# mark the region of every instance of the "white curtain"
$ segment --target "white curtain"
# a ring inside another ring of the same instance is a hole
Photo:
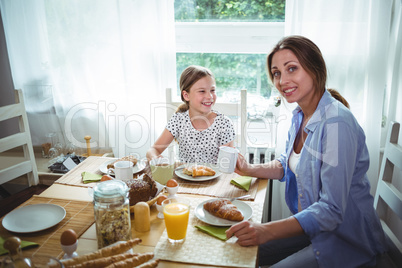
[[[327,86],[338,90],[348,101],[351,106],[351,110],[365,131],[367,143],[370,155],[370,167],[368,174],[372,188],[370,193],[374,194],[376,189],[379,169],[381,132],[384,92],[387,82],[387,68],[389,61],[387,55],[390,44],[391,15],[396,6],[393,0],[330,0],[326,1],[318,0],[286,0],[285,35],[303,35],[315,42],[321,50],[327,63],[328,75]],[[276,208],[276,204],[284,201],[284,183],[274,182],[275,189],[273,199],[273,219],[278,219],[290,215],[288,209],[283,206]],[[278,138],[285,135],[287,128],[279,127]],[[284,146],[284,140],[282,145],[278,144],[281,150]]]
[[[65,143],[73,142],[77,146],[85,148],[84,135],[90,135],[92,148],[112,149],[116,156],[120,157],[131,152],[137,153],[139,157],[144,157],[155,136],[155,126],[164,125],[164,121],[155,121],[150,116],[155,114],[152,110],[165,100],[165,87],[176,87],[175,59],[174,4],[173,0],[40,0],[33,1],[17,0],[1,0],[0,4],[5,30],[14,84],[16,88],[22,88],[27,100],[27,106],[34,145],[41,144],[47,132],[59,132]],[[166,119],[164,115],[155,118]]]

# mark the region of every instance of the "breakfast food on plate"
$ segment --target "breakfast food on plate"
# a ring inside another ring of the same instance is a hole
[[[62,264],[63,262],[64,267],[69,267],[89,261],[102,258],[111,256],[123,253],[131,249],[136,245],[141,244],[142,240],[138,238],[137,238],[126,241],[117,243],[116,243],[110,246],[102,248],[94,252],[79,256],[71,259],[61,260]]]
[[[133,162],[133,166],[135,166],[136,165],[138,161],[135,157],[131,156],[127,156],[120,158],[113,162],[107,165],[107,169],[112,168],[114,168],[114,164],[117,162],[122,161],[129,161]]]
[[[158,190],[157,187],[156,182],[146,174],[142,174],[139,178],[126,181],[126,183],[128,186],[129,190],[129,194],[130,206],[134,206],[136,203],[141,202],[141,201],[146,202],[153,198],[156,194]]]
[[[177,181],[175,179],[171,179],[167,181],[166,186],[169,187],[177,187],[178,185]]]
[[[101,182],[109,180],[113,180],[113,178],[111,176],[107,175],[103,175],[101,178],[100,182],[101,180]]]
[[[183,171],[184,174],[194,177],[203,176],[211,176],[215,175],[215,171],[211,168],[206,166],[200,165],[195,165],[193,166],[184,168]]]
[[[227,199],[217,199],[209,201],[208,201],[203,205],[204,209],[213,215],[221,218],[233,221],[242,221],[244,218],[242,212],[234,205]]]

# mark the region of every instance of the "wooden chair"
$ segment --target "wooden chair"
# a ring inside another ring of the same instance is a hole
[[[13,163],[0,169],[0,185],[6,182],[10,181],[23,175],[27,174],[28,182],[29,186],[37,185],[39,182],[37,167],[35,160],[31,137],[29,127],[23,96],[21,90],[15,90],[15,104],[7,105],[0,108],[0,121],[4,121],[13,118],[18,118],[19,122],[19,132],[2,138],[0,140],[0,153],[22,146],[24,158],[23,162]]]
[[[375,196],[374,205],[379,216],[385,233],[386,235],[389,248],[389,252],[387,254],[390,258],[395,266],[393,267],[402,267],[402,227],[401,223],[402,219],[402,192],[395,187],[396,186],[402,189],[402,147],[398,143],[400,124],[395,122],[391,122],[387,136],[383,158],[381,166],[379,179]],[[388,258],[384,260],[383,258],[377,267],[392,267]],[[397,170],[393,168],[397,166]]]
[[[246,137],[245,128],[247,121],[247,90],[242,88],[241,93],[240,103],[215,103],[213,109],[218,111],[223,114],[227,116],[235,116],[239,118],[237,127],[235,124],[236,137],[235,140],[235,145],[245,157],[247,153],[246,146]],[[169,120],[176,110],[183,102],[181,101],[177,102],[172,100],[172,89],[167,87],[166,92],[167,118]],[[169,155],[177,155],[175,143],[174,140],[168,148]]]

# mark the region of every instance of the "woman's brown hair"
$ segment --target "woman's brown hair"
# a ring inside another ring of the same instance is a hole
[[[211,71],[207,68],[200,66],[194,65],[187,67],[182,73],[180,78],[180,82],[181,98],[184,103],[185,104],[180,105],[177,110],[176,112],[180,112],[181,113],[186,111],[189,109],[189,105],[188,101],[185,100],[183,96],[183,91],[190,92],[190,88],[199,80],[202,78],[209,76],[215,79],[214,76]]]
[[[327,89],[328,91],[332,96],[333,97],[340,102],[349,109],[350,109],[350,106],[346,99],[336,90],[334,89]]]
[[[267,58],[267,70],[271,81],[273,82],[273,75],[271,71],[272,63],[272,59],[275,53],[281,50],[287,49],[293,52],[299,61],[304,70],[312,77],[316,92],[316,94],[321,94],[325,91],[326,85],[327,73],[326,64],[321,52],[317,45],[315,45],[312,41],[305,37],[296,35],[285,37],[279,41],[270,53]],[[327,89],[332,96],[343,104],[348,108],[350,108],[348,103],[345,98],[343,98],[339,92],[333,89]]]
[[[301,65],[306,71],[313,79],[316,93],[321,94],[323,93],[325,89],[327,76],[327,72],[326,65],[320,50],[312,41],[307,38],[300,36],[295,35],[293,36],[289,36],[284,38],[279,41],[268,56],[267,61],[268,73],[271,81],[273,81],[273,75],[271,71],[273,55],[277,52],[281,50],[288,49],[293,52],[298,59]]]

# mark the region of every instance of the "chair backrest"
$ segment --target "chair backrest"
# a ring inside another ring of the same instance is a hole
[[[234,116],[238,117],[237,124],[235,124],[236,137],[235,140],[235,145],[243,155],[246,155],[246,138],[245,129],[247,121],[247,90],[242,88],[241,92],[240,103],[222,103],[216,102],[213,109],[218,111],[223,114],[227,116]],[[182,101],[178,102],[172,101],[172,89],[167,87],[166,92],[167,116],[168,121],[176,111],[179,106],[184,103]],[[175,146],[170,145],[168,149],[170,156],[175,149]]]
[[[27,174],[29,186],[37,185],[39,182],[37,167],[35,160],[31,137],[29,127],[23,96],[21,90],[15,90],[15,104],[7,105],[0,108],[0,121],[4,121],[13,118],[18,118],[19,122],[19,132],[2,138],[0,140],[0,153],[22,146],[24,157],[24,161],[15,163],[14,162],[7,166],[2,163],[2,167],[0,170],[0,185],[23,175]]]
[[[379,216],[385,233],[386,233],[390,250],[388,254],[397,267],[402,267],[402,195],[401,191],[396,188],[402,189],[402,147],[398,143],[400,124],[395,122],[391,122],[387,137],[383,158],[381,166],[379,179],[375,196],[374,205]]]

